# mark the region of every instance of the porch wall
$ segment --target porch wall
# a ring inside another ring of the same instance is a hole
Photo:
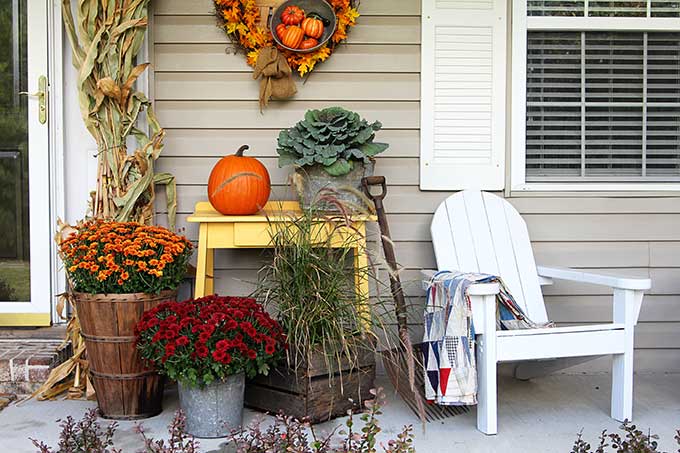
[[[338,105],[357,111],[370,120],[381,120],[386,128],[378,137],[392,146],[378,161],[376,173],[385,175],[391,185],[386,203],[399,260],[408,270],[404,278],[416,281],[419,269],[435,267],[428,226],[434,209],[451,193],[419,191],[419,142],[420,2],[416,0],[362,0],[359,23],[351,33],[349,44],[340,47],[329,62],[319,67],[292,102],[273,102],[263,115],[258,112],[258,84],[254,82],[242,55],[234,55],[226,49],[228,40],[215,25],[211,0],[164,0],[155,3],[153,22],[154,97],[160,122],[168,131],[165,149],[156,170],[174,172],[178,181],[179,222],[192,240],[197,240],[197,228],[185,222],[195,202],[206,198],[206,180],[217,159],[246,143],[251,145],[251,155],[258,157],[270,168],[276,197],[290,197],[286,185],[288,170],[276,168],[275,140],[280,129],[296,123],[307,109]],[[527,221],[539,263],[653,278],[653,288],[645,300],[636,336],[637,371],[680,371],[680,200],[676,198],[607,198],[587,196],[515,197],[510,199]],[[611,320],[610,296],[594,286],[558,283],[545,289],[550,319],[566,323],[602,322]],[[217,255],[217,291],[224,294],[247,294],[263,257],[259,251],[221,252]],[[577,369],[591,371],[608,370],[608,360],[599,360]],[[418,297],[422,293],[412,283],[409,292]],[[418,317],[419,307],[414,308],[414,320]]]

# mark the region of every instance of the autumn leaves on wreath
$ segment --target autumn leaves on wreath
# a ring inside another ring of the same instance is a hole
[[[292,72],[297,72],[300,77],[308,76],[318,65],[329,58],[340,43],[347,39],[348,31],[355,26],[359,13],[354,0],[288,0],[281,3],[275,8],[268,7],[272,2],[253,0],[214,0],[216,14],[219,26],[225,32],[237,49],[245,53],[247,63],[254,68],[253,79],[260,79],[260,110],[268,105],[270,99],[287,100],[296,94],[297,89],[292,77]]]

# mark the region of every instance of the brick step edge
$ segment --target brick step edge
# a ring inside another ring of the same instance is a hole
[[[70,346],[60,351],[56,350],[61,345],[61,340],[0,339],[0,393],[12,393],[20,395],[30,394],[37,390],[47,378],[52,369],[65,361],[70,355]]]

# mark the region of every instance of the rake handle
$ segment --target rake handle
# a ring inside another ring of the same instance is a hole
[[[391,292],[395,302],[395,311],[400,334],[406,334],[408,330],[406,306],[405,299],[400,279],[397,272],[398,268],[397,262],[383,201],[387,193],[386,181],[384,176],[371,176],[362,178],[362,186],[366,194],[374,203],[379,225],[384,254],[386,261],[390,268],[389,276]],[[371,187],[381,187],[381,192],[376,194],[371,191]]]

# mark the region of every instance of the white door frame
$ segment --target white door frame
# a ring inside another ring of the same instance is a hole
[[[0,325],[15,326],[45,326],[58,319],[52,309],[54,296],[64,285],[56,259],[56,251],[53,240],[57,216],[63,215],[64,202],[63,191],[63,126],[62,91],[62,51],[60,3],[56,0],[27,0],[28,53],[27,66],[28,92],[37,91],[39,76],[48,76],[47,102],[48,106],[48,124],[40,124],[38,117],[38,97],[29,96],[28,103],[29,165],[29,192],[31,301],[21,302],[0,302]]]
[[[63,99],[64,77],[64,49],[61,1],[57,0],[47,0],[49,25],[48,30],[48,42],[49,46],[48,71],[50,75],[50,101],[49,105],[50,117],[49,125],[50,141],[49,151],[50,155],[50,230],[49,234],[51,255],[50,256],[51,270],[50,274],[51,286],[50,305],[54,307],[56,295],[66,292],[66,276],[57,253],[56,244],[54,240],[57,229],[57,219],[65,219],[65,196],[64,179],[65,175],[64,148],[64,103]],[[66,321],[52,308],[51,315],[53,324]]]

